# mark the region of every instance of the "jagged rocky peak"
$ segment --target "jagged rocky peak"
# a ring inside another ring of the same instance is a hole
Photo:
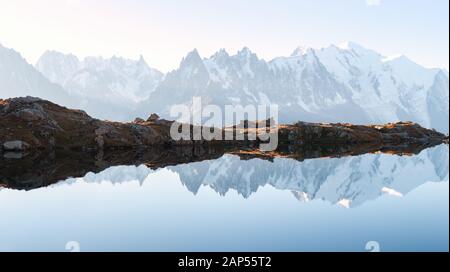
[[[95,117],[116,120],[130,120],[138,115],[145,118],[149,108],[168,119],[170,106],[178,104],[189,104],[194,96],[200,96],[221,107],[236,103],[257,105],[278,104],[280,122],[295,122],[300,115],[304,121],[348,122],[362,124],[384,123],[402,120],[411,120],[423,126],[448,133],[448,73],[439,69],[429,69],[404,58],[389,58],[353,42],[342,45],[306,50],[301,48],[294,53],[297,57],[280,57],[268,62],[259,58],[246,47],[231,56],[222,49],[211,57],[202,59],[197,50],[190,52],[183,60],[179,68],[166,75],[148,67],[143,57],[135,60],[116,60],[113,64],[110,59],[89,59],[81,60],[77,70],[76,58],[54,52],[46,54],[48,65],[44,65],[44,55],[36,67],[40,73],[26,62],[17,52],[0,48],[0,74],[1,98],[29,95],[38,96],[65,105],[86,110]],[[58,83],[63,87],[55,86],[49,82]],[[89,69],[85,63],[92,61]]]
[[[38,61],[39,63],[39,60],[48,58],[57,59],[64,59],[66,58],[79,60],[78,57],[73,54],[69,53],[64,53],[59,51],[53,50],[46,50],[39,59]]]
[[[226,50],[227,49],[221,48],[220,50],[215,53],[215,54],[211,56],[212,59],[216,59],[227,58],[230,56]]]
[[[162,75],[162,73],[153,68],[149,67],[142,54],[137,60],[129,59],[114,55],[110,58],[105,58],[102,56],[86,56],[83,60],[79,60],[74,54],[66,54],[55,51],[46,51],[40,58],[36,65],[36,68],[45,74],[45,69],[53,68],[53,71],[64,70],[66,66],[72,63],[78,63],[77,70],[87,69],[94,71],[113,70],[117,73],[118,72],[127,74],[128,73],[139,68],[151,71]],[[54,67],[47,67],[51,65]]]
[[[143,55],[142,54],[139,56],[138,65],[142,67],[142,66],[145,67],[149,67]]]
[[[0,98],[5,98],[25,96],[37,96],[57,102],[66,105],[70,105],[71,100],[66,92],[59,86],[53,83],[24,59],[21,54],[12,49],[0,47]]]
[[[248,56],[254,53],[247,47],[245,46],[240,50],[239,50],[237,54],[243,56]]]
[[[148,98],[155,89],[162,81],[164,74],[157,70],[150,67],[144,59],[142,55],[137,59],[129,59],[121,57],[115,55],[110,58],[86,56],[81,62],[74,56],[53,51],[49,51],[42,56],[36,66],[37,69],[51,81],[60,85],[69,93],[73,96],[73,101],[84,101],[79,103],[81,107],[92,113],[101,113],[101,117],[106,118],[117,119],[109,116],[113,115],[124,116],[119,119],[124,120],[131,118],[122,112],[115,111],[117,109],[132,108],[135,104]]]
[[[69,53],[68,54],[53,50],[46,50],[41,56],[38,60],[36,64],[38,66],[40,62],[44,61],[48,61],[52,60],[57,61],[63,61],[68,59],[70,60],[79,61],[78,57],[73,54]]]
[[[201,63],[202,62],[202,58],[201,58],[199,53],[197,49],[194,49],[186,55],[183,59],[180,66],[182,67],[184,66]]]
[[[243,47],[242,49],[237,52],[236,57],[239,59],[243,60],[244,62],[245,63],[249,61],[259,60],[257,54],[253,52],[247,47]]]
[[[298,46],[298,47],[294,49],[294,50],[291,54],[290,56],[293,57],[299,57],[304,55],[313,50],[312,48],[305,46]]]
[[[201,81],[201,84],[205,84],[208,80],[208,72],[204,62],[199,53],[197,49],[195,49],[190,52],[185,56],[181,62],[179,69],[174,71],[174,75],[179,74],[180,78],[177,79],[183,81],[193,79],[195,81],[191,84],[197,85],[197,79]],[[180,82],[174,82],[177,83],[182,83]],[[172,78],[168,80],[173,80]]]
[[[65,54],[60,52],[48,50],[40,57],[36,64],[37,70],[47,77],[52,83],[56,83],[62,86],[80,69],[82,68],[82,64],[76,56],[72,54]]]

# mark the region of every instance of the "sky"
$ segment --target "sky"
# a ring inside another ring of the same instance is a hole
[[[182,58],[195,48],[206,58],[223,47],[231,54],[246,46],[262,58],[269,60],[277,56],[287,56],[298,46],[318,48],[347,41],[353,41],[388,56],[402,54],[427,67],[449,68],[449,0],[263,0],[126,0],[13,0],[0,0],[0,44],[16,50],[33,65],[46,50],[55,50],[76,55],[82,58],[86,56],[121,56],[137,60],[142,54],[149,65],[166,72],[177,68]]]

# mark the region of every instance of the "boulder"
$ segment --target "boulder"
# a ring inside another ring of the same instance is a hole
[[[146,120],[149,122],[154,122],[160,119],[159,115],[156,114],[156,113],[152,113],[154,114],[151,114],[149,118]]]
[[[141,123],[145,122],[145,120],[141,118],[137,117],[139,118],[134,118],[136,119],[132,122],[135,123]]]
[[[27,143],[23,141],[17,140],[14,141],[8,141],[4,143],[3,144],[3,149],[6,151],[21,151],[25,150],[31,146]]]
[[[3,158],[8,159],[22,159],[23,157],[23,153],[19,152],[8,152],[3,155]]]

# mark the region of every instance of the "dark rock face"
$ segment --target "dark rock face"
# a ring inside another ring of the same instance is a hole
[[[152,114],[147,121],[137,118],[134,122],[126,123],[103,121],[92,118],[83,111],[68,109],[38,98],[26,97],[0,100],[0,145],[4,151],[68,149],[91,150],[139,148],[148,147],[199,144],[239,145],[254,146],[255,142],[236,140],[208,142],[204,140],[188,141],[174,141],[170,135],[170,129],[173,122],[160,119],[158,115]],[[382,145],[391,144],[414,143],[441,143],[448,140],[447,136],[438,132],[423,128],[412,122],[402,122],[378,126],[366,126],[346,124],[328,124],[299,122],[292,125],[279,125],[269,129],[273,132],[278,133],[280,144],[336,144],[365,143]],[[222,130],[222,134],[230,129],[242,134],[257,133],[268,128],[249,128],[236,126]]]

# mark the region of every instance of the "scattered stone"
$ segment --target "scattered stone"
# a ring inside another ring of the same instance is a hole
[[[23,157],[23,153],[19,152],[8,152],[3,155],[3,157],[6,159],[22,159]]]
[[[14,141],[8,141],[3,144],[3,149],[6,151],[23,151],[29,148],[31,146],[27,143],[22,141],[16,140]]]

